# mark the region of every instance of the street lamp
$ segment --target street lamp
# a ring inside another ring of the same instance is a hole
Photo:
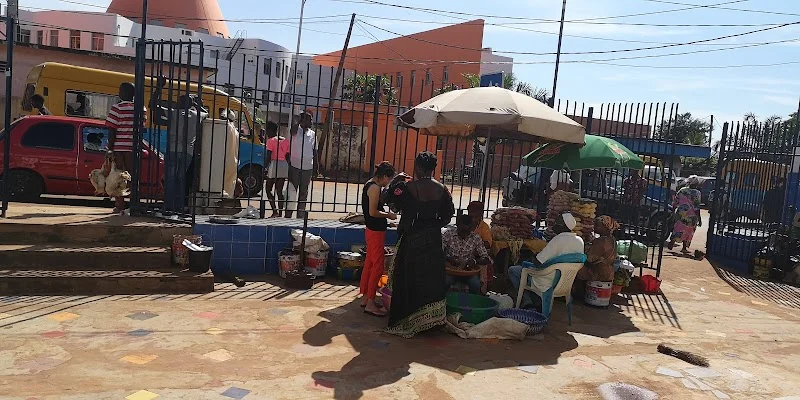
[[[295,53],[294,54],[294,71],[290,67],[290,72],[294,72],[287,80],[292,76],[296,77],[292,81],[292,92],[289,117],[288,126],[291,129],[294,116],[294,97],[296,90],[296,80],[297,71],[299,64],[299,58],[301,39],[303,22],[304,10],[305,5],[307,0],[301,0],[300,16]],[[290,130],[289,135],[293,134]]]

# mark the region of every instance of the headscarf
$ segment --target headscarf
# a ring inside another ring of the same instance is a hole
[[[478,201],[473,201],[468,204],[467,208],[467,212],[470,213],[476,212],[475,213],[481,212],[482,214],[484,205],[482,202]]]
[[[561,215],[566,227],[571,231],[574,230],[577,225],[577,221],[576,220],[572,214],[568,212],[566,212]]]
[[[611,217],[607,215],[603,215],[603,216],[598,217],[598,220],[610,231],[608,232],[613,232],[620,228],[620,224]]]
[[[700,181],[699,177],[695,175],[690,175],[686,180],[686,185],[691,187],[694,186],[698,185],[700,182]]]

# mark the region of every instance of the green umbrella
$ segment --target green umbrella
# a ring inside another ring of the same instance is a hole
[[[582,147],[574,144],[562,143],[550,143],[542,146],[523,157],[523,165],[530,167],[538,167],[557,170],[566,169],[572,171],[588,169],[611,168],[628,168],[640,170],[644,168],[644,163],[639,157],[617,141],[609,138],[586,134],[585,143]]]

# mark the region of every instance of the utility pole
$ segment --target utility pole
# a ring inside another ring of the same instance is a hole
[[[15,29],[15,19],[18,15],[18,0],[8,0],[6,12],[6,35],[7,55],[5,76],[6,78],[6,86],[5,97],[6,101],[4,110],[6,139],[4,142],[4,148],[3,169],[4,173],[3,182],[2,203],[0,213],[0,217],[4,218],[6,217],[9,201],[9,189],[10,181],[9,177],[10,163],[11,124],[12,112],[12,82],[13,48],[16,40]]]
[[[290,108],[288,126],[290,135],[295,134],[291,131],[294,115],[294,96],[296,92],[296,78],[299,65],[299,58],[301,39],[305,4],[307,0],[301,0],[301,4],[299,22],[296,46],[296,50],[294,56],[294,70],[290,65],[290,76],[286,78],[288,82],[292,82],[292,88]]]
[[[347,49],[348,49],[351,36],[356,16],[353,12],[350,23],[340,58],[337,70],[331,89],[329,98],[332,102],[328,104],[328,108],[326,112],[325,126],[323,130],[323,134],[320,139],[319,150],[324,152],[326,141],[332,127],[333,111],[333,106],[332,101],[336,96],[343,72]]]
[[[558,77],[560,60],[564,26],[565,18],[565,13],[567,0],[563,0],[561,16],[556,58],[554,77],[553,86],[551,97],[549,103],[549,107],[553,108],[555,104],[556,93]]]

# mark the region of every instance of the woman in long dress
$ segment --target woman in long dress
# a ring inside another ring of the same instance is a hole
[[[393,208],[400,211],[402,216],[398,229],[399,239],[396,257],[390,272],[389,286],[392,296],[387,332],[409,339],[418,333],[445,324],[446,307],[445,302],[445,256],[442,245],[442,228],[450,223],[455,211],[451,195],[446,188],[432,177],[437,164],[436,156],[429,152],[422,152],[416,156],[414,181],[408,183],[400,182],[389,185],[386,202]]]
[[[685,183],[689,184],[681,189],[674,195],[673,206],[676,220],[670,242],[668,247],[671,251],[676,243],[682,243],[683,247],[681,251],[685,254],[689,253],[689,249],[696,227],[702,226],[702,222],[700,213],[701,207],[701,192],[698,190],[701,184],[698,176],[690,176]]]

